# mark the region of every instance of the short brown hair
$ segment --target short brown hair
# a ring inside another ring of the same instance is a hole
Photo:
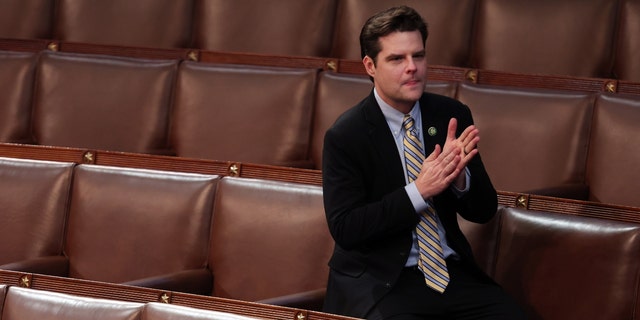
[[[428,36],[428,31],[427,24],[416,10],[407,6],[397,6],[382,11],[370,17],[365,23],[361,31],[360,36],[361,57],[369,56],[375,63],[377,56],[381,49],[378,39],[394,32],[399,32],[418,31],[421,33],[423,44],[424,45]]]

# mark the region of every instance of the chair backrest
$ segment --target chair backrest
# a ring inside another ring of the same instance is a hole
[[[82,297],[73,295],[25,288],[12,286],[8,288],[5,299],[4,310],[2,310],[2,320],[38,320],[42,319],[55,320],[82,320],[86,319],[105,320],[134,320],[139,319],[144,304],[138,303],[103,299]]]
[[[467,105],[472,111],[475,123],[480,131],[481,140],[479,144],[479,150],[486,168],[497,190],[526,192],[575,184],[584,184],[589,132],[592,118],[594,98],[591,94],[537,89],[519,89],[468,84],[461,84],[458,89],[458,99]]]
[[[254,179],[225,177],[220,181],[216,194],[212,225],[209,266],[213,274],[213,296],[250,301],[254,301],[311,290],[325,288],[329,270],[327,264],[333,250],[334,244],[327,227],[322,198],[322,188],[318,186]]]
[[[500,243],[497,254],[494,278],[505,290],[513,295],[535,319],[633,319],[636,311],[638,279],[640,267],[638,256],[640,249],[640,225],[609,220],[512,208],[502,208],[502,228],[499,235]],[[570,306],[566,297],[571,297]]]
[[[218,176],[87,165],[78,165],[75,170],[64,250],[70,261],[69,277],[119,283],[186,270],[206,268],[213,197]]]
[[[470,43],[475,0],[433,0],[429,1],[413,0],[404,1],[396,0],[340,0],[338,7],[332,56],[337,58],[361,60],[359,37],[363,24],[370,16],[391,6],[405,4],[412,7],[421,14],[428,24],[429,34],[426,45],[428,60],[430,64],[439,65],[466,66],[468,62],[469,43]]]
[[[168,118],[172,87],[178,61],[148,60],[90,55],[55,53],[43,53],[38,65],[33,116],[33,130],[37,144],[101,149],[130,152],[149,153],[166,153]]]
[[[193,8],[193,0],[138,0],[134,1],[124,0],[94,1],[58,0],[54,30],[56,38],[64,41],[81,42],[144,47],[186,47],[190,46]]]
[[[638,132],[638,123],[640,123],[640,97],[633,95],[609,94],[602,94],[597,98],[594,113],[594,117],[589,145],[589,154],[587,166],[587,182],[590,194],[589,199],[594,201],[640,207],[640,198],[635,187],[640,179],[640,171],[636,169],[640,163],[640,136]]]
[[[0,2],[0,38],[16,38],[31,39],[35,38],[46,39],[50,39],[52,34],[52,25],[54,13],[55,0],[4,0]]]
[[[74,164],[70,163],[0,158],[0,210],[0,253],[0,265],[40,257],[61,255],[68,204],[69,194]]]
[[[175,320],[179,319],[184,320],[256,320],[256,318],[225,312],[199,309],[176,305],[155,302],[151,302],[144,305],[140,320]]]
[[[196,0],[194,36],[194,46],[201,49],[220,51],[247,52],[266,54],[309,56],[327,56],[330,51],[335,14],[336,0],[285,0],[273,1],[251,0]]]
[[[625,80],[629,81],[640,82],[640,59],[638,59],[637,53],[640,52],[640,40],[638,36],[638,30],[640,30],[640,1],[636,0],[621,0],[621,4],[618,34],[618,43],[614,63],[614,74],[617,79]]]
[[[475,29],[475,36],[472,47],[472,66],[478,68],[521,73],[556,74],[589,77],[606,77],[610,76],[612,51],[616,17],[617,1],[603,0],[567,0],[563,1],[547,0],[532,1],[528,0],[483,0],[478,2]]]
[[[219,160],[225,160],[288,166],[308,166],[307,154],[317,70],[311,69],[219,65],[214,64],[185,62],[180,67],[176,90],[171,133],[172,144],[178,156]]]
[[[32,101],[34,73],[36,54],[30,53],[25,53],[0,51],[0,142],[27,143],[32,141],[31,132],[31,107]]]

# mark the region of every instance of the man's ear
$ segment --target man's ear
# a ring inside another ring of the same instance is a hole
[[[370,77],[374,77],[376,69],[374,60],[367,55],[363,59],[363,61],[362,61],[366,71]]]

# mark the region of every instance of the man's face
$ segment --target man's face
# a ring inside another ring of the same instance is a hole
[[[365,56],[363,63],[368,73],[374,80],[374,84],[378,93],[383,100],[396,109],[404,113],[408,113],[417,100],[421,97],[425,87],[427,64],[424,45],[419,30],[409,32],[395,32],[383,37],[379,38],[380,50],[375,65],[371,57]]]

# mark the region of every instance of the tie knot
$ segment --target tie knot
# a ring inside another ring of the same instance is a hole
[[[403,121],[403,126],[405,130],[409,133],[414,136],[416,136],[415,128],[414,125],[415,123],[413,118],[409,115],[405,115]]]

